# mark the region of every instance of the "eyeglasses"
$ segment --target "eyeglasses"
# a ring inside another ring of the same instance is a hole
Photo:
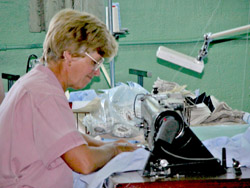
[[[98,61],[89,54],[86,52],[85,51],[85,55],[87,55],[95,64],[94,68],[92,69],[95,71],[96,71],[100,68],[104,61],[104,58],[103,57]]]

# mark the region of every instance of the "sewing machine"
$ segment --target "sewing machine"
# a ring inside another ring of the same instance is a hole
[[[189,109],[190,107],[183,96],[179,93],[172,93],[174,94],[154,95],[145,95],[140,98],[141,104],[141,112],[142,126],[144,130],[144,135],[148,145],[148,149],[151,153],[146,164],[143,172],[143,176],[152,177],[157,177],[161,176],[168,177],[172,177],[178,175],[191,176],[195,175],[202,176],[214,176],[226,173],[226,166],[222,165],[221,161],[213,156],[202,143],[189,127],[188,123],[189,119]]]

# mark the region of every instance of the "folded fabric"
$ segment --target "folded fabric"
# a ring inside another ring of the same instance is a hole
[[[236,110],[232,110],[232,108],[228,106],[225,102],[221,102],[215,109],[207,119],[203,122],[201,123],[220,123],[229,122],[236,123],[240,123],[244,124],[243,118],[244,112]]]
[[[156,81],[154,82],[153,87],[155,89],[157,89],[157,91],[159,94],[176,93],[177,93],[177,92],[182,94],[182,95],[191,97],[195,97],[196,96],[189,91],[184,88],[188,87],[185,85],[181,86],[178,84],[177,83],[164,80],[162,80],[158,77]]]
[[[190,124],[192,126],[199,125],[203,122],[210,116],[211,112],[208,107],[203,103],[199,103],[201,104],[197,104],[191,111]]]
[[[115,173],[125,172],[130,171],[143,170],[144,166],[147,161],[149,155],[148,151],[142,148],[140,148],[132,152],[125,152],[120,154],[107,163],[105,166],[98,171],[90,174],[89,175],[75,174],[73,175],[78,179],[74,183],[74,188],[101,188],[106,178]]]

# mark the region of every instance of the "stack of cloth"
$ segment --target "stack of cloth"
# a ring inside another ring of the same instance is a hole
[[[246,123],[243,119],[245,112],[237,110],[234,110],[230,107],[224,102],[221,102],[218,100],[213,96],[207,96],[206,93],[199,94],[195,94],[185,89],[187,87],[186,85],[180,86],[178,83],[166,81],[159,78],[154,82],[153,88],[157,88],[159,94],[165,94],[178,92],[182,94],[190,105],[194,105],[194,108],[191,108],[190,126],[191,124],[192,126],[199,125],[206,125],[226,123],[228,124],[235,123],[240,124],[244,124]]]

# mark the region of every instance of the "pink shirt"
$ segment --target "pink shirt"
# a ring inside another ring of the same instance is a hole
[[[77,130],[74,116],[72,111],[69,106],[68,102],[61,85],[51,70],[44,66],[38,65],[27,74],[20,78],[12,87],[0,107],[0,188],[5,187],[17,188],[24,186],[38,188],[66,188],[73,187],[73,182],[72,171],[62,159],[60,156],[71,149],[82,144],[88,144]]]

